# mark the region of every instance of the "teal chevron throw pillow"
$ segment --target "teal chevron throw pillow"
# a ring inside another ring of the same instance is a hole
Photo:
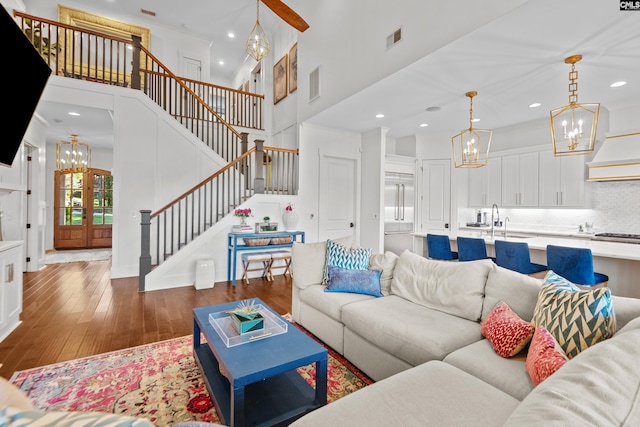
[[[583,291],[572,283],[553,272],[549,271],[540,290],[532,321],[536,327],[544,327],[554,337],[570,360],[588,347],[613,336],[616,331],[616,318],[609,288],[600,288],[592,290]]]
[[[357,248],[359,249],[349,249],[332,240],[328,239],[327,244],[326,259],[323,278],[323,284],[327,285],[329,281],[329,266],[333,266],[351,270],[365,270],[368,268],[369,258],[371,254],[371,249]]]

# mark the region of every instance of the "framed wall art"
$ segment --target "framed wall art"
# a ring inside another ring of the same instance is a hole
[[[289,85],[289,93],[292,93],[297,90],[297,43],[292,46],[289,52],[289,79],[288,77]]]
[[[287,88],[287,81],[288,77],[287,62],[288,56],[286,53],[274,66],[273,72],[274,86],[273,88],[274,92],[274,104],[276,104],[286,97],[288,93]]]

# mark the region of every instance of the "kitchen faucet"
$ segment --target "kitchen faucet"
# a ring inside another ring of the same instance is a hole
[[[500,222],[499,211],[498,207],[496,203],[495,202],[492,206],[491,215],[491,238],[493,241],[494,237],[494,227],[496,223],[496,222]],[[495,208],[496,217],[497,217],[494,221],[494,210]]]

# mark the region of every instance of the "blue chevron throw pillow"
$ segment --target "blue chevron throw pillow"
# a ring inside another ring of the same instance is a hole
[[[544,327],[554,337],[570,360],[588,347],[613,336],[616,331],[616,318],[609,288],[601,288],[584,291],[579,288],[569,281],[553,272],[549,271],[540,290],[532,321],[536,327]]]
[[[332,240],[328,239],[327,244],[326,258],[323,279],[323,284],[327,285],[329,281],[329,266],[333,266],[351,270],[365,270],[368,268],[369,258],[371,254],[371,249],[365,249],[361,248],[355,249],[349,249]]]

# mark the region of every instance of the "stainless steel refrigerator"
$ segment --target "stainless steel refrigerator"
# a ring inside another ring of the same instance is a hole
[[[399,254],[406,249],[412,249],[413,243],[414,220],[415,190],[415,175],[406,173],[388,172],[385,175],[385,201],[384,212],[385,216],[384,229],[384,245],[385,249]]]

